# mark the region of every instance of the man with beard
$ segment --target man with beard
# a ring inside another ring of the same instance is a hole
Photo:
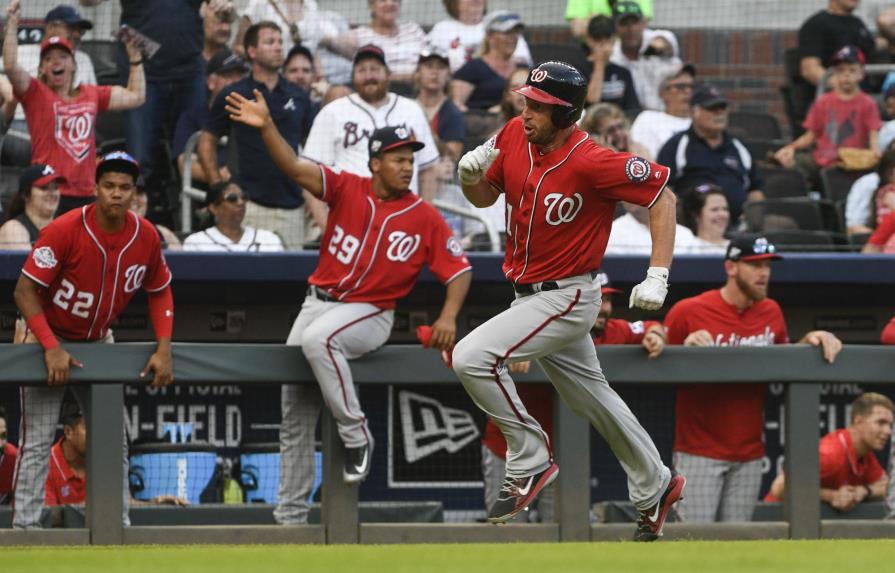
[[[357,175],[369,177],[367,146],[369,138],[375,130],[387,126],[403,127],[425,146],[415,153],[414,174],[410,189],[429,202],[433,199],[437,191],[434,167],[437,163],[439,156],[427,118],[421,108],[414,100],[389,92],[390,73],[383,50],[371,44],[358,48],[353,61],[353,82],[356,93],[335,100],[323,107],[315,119],[303,151],[305,157],[322,164],[336,167]]]
[[[688,479],[689,495],[680,503],[678,511],[683,520],[694,522],[750,521],[759,493],[764,452],[763,416],[767,384],[735,384],[713,385],[683,384],[677,387],[675,425],[674,468]],[[783,314],[778,304],[767,296],[772,261],[782,258],[765,237],[744,235],[732,238],[724,262],[727,280],[724,286],[680,301],[671,308],[665,320],[669,344],[711,347],[738,346],[766,346],[789,343],[789,339]],[[797,343],[821,347],[825,361],[832,363],[842,348],[842,342],[830,332],[818,330],[806,333]]]
[[[261,91],[267,101],[274,124],[293,150],[297,149],[308,132],[312,121],[310,100],[306,91],[286,80],[279,72],[284,59],[281,30],[274,22],[262,21],[250,27],[244,38],[245,51],[252,66],[251,74],[223,89],[213,101],[209,117],[198,142],[198,156],[209,186],[222,181],[218,160],[217,147],[220,137],[229,135],[229,149],[227,167],[232,178],[248,196],[245,220],[247,226],[271,230],[279,235],[287,249],[301,249],[304,241],[304,195],[299,185],[279,170],[266,150],[258,130],[231,120],[225,109],[225,97],[232,93],[237,93],[247,98],[253,98],[255,90]]]

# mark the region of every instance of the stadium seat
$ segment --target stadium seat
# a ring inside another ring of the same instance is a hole
[[[824,168],[820,171],[820,175],[825,199],[835,202],[846,199],[849,191],[856,180],[867,173],[867,171],[846,171],[834,166]]]
[[[565,62],[575,67],[580,71],[587,70],[593,66],[587,59],[587,54],[581,44],[576,42],[562,43],[564,44],[546,43],[533,43],[529,44],[534,64],[537,65],[542,62],[556,60]]]
[[[835,207],[831,201],[789,197],[746,202],[743,207],[744,216],[750,230],[754,232],[791,231],[797,230],[830,231],[836,232],[840,231]]]
[[[780,89],[785,111],[789,121],[793,138],[800,136],[804,131],[802,124],[807,114],[808,108],[804,102],[813,100],[814,94],[805,93],[810,88],[801,80],[800,71],[800,52],[798,47],[788,49],[784,53],[784,84]]]
[[[116,60],[118,56],[119,44],[115,41],[93,40],[85,40],[80,43],[79,49],[87,54],[91,60],[95,70],[98,85],[113,85],[118,83],[119,75]]]
[[[764,186],[763,190],[766,198],[770,199],[792,197],[806,197],[808,190],[807,184],[802,174],[797,170],[778,167],[759,167],[759,171],[764,179]]]
[[[97,151],[99,155],[112,151],[125,149],[125,139],[124,112],[118,111],[107,111],[97,115],[95,130]]]
[[[786,231],[769,231],[764,233],[767,239],[781,250],[798,252],[811,251],[835,251],[854,250],[845,235],[828,231],[788,230]]]
[[[772,115],[765,112],[743,111],[731,111],[729,114],[729,130],[731,134],[742,139],[779,140],[783,138],[783,131],[776,118]]]
[[[469,110],[464,115],[465,132],[464,145],[464,153],[469,151],[481,144],[501,126],[501,116],[483,110]]]

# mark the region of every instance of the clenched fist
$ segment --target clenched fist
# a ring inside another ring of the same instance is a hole
[[[495,139],[493,137],[473,150],[463,155],[458,164],[458,176],[462,185],[473,185],[479,182],[484,174],[496,159],[500,151],[494,147]]]
[[[667,295],[668,287],[667,281],[669,273],[668,268],[658,267],[649,267],[645,280],[633,288],[630,297],[630,308],[640,308],[646,310],[657,310],[661,308]]]

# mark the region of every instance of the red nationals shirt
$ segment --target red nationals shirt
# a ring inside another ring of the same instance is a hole
[[[18,453],[17,447],[7,442],[0,454],[0,500],[7,494],[12,493],[12,487],[13,475]]]
[[[152,224],[132,212],[128,212],[124,228],[116,234],[108,234],[100,230],[95,220],[95,205],[89,205],[63,214],[43,229],[23,268],[22,273],[42,286],[41,293],[44,313],[53,332],[64,339],[82,341],[94,341],[106,336],[109,326],[124,309],[138,289],[142,288],[148,292],[162,291],[171,281],[172,277],[163,257],[157,232]]]
[[[674,450],[714,459],[737,462],[758,459],[764,455],[763,425],[763,411],[767,387],[763,384],[734,384],[712,385],[683,384],[678,386],[676,402],[676,422]],[[671,308],[665,319],[669,344],[682,344],[690,333],[703,329],[707,330],[714,339],[715,346],[767,346],[789,342],[786,325],[779,304],[767,298],[752,305],[740,314],[738,308],[724,301],[718,288],[680,301]]]
[[[621,319],[610,319],[606,323],[602,336],[593,338],[594,345],[641,344],[646,333],[652,326],[661,324],[656,321],[641,321],[631,322]]]
[[[881,337],[881,343],[888,345],[895,345],[895,317],[893,317],[887,324],[884,328]]]
[[[80,85],[74,98],[70,100],[62,99],[40,80],[32,79],[25,93],[16,93],[23,107],[32,139],[32,163],[47,163],[65,177],[65,182],[60,182],[60,190],[63,195],[74,196],[93,196],[95,186],[96,146],[95,127],[97,115],[108,108],[112,86]]]
[[[825,167],[832,164],[838,160],[838,149],[842,147],[868,148],[870,132],[879,130],[881,126],[879,108],[873,98],[862,92],[847,100],[843,100],[832,91],[822,95],[814,101],[803,124],[804,128],[814,133],[817,142],[812,155],[818,166]]]
[[[321,166],[324,184],[322,200],[329,204],[330,211],[321,244],[319,265],[307,281],[343,302],[367,302],[385,309],[394,308],[396,300],[404,297],[411,291],[424,264],[444,284],[472,269],[462,247],[437,210],[410,192],[395,200],[383,201],[373,193],[372,179]]]
[[[82,504],[86,501],[86,480],[76,475],[70,467],[63,454],[61,445],[65,438],[61,438],[51,449],[48,473],[45,488],[45,505],[50,506]]]
[[[562,147],[543,155],[525,139],[521,118],[514,118],[496,135],[495,146],[501,152],[486,175],[488,181],[506,195],[507,242],[503,271],[510,280],[525,284],[576,276],[599,268],[607,244],[617,200],[645,206],[652,206],[669,178],[668,168],[629,154],[617,153],[596,145],[587,134],[576,128]]]
[[[844,485],[850,485],[857,486],[874,484],[886,474],[872,451],[858,459],[850,432],[846,429],[839,429],[828,434],[820,440],[819,448],[821,488],[828,489],[837,489]]]

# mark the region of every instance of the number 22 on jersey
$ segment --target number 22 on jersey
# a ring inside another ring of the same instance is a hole
[[[72,315],[82,318],[88,318],[90,309],[93,305],[95,296],[91,293],[87,292],[75,292],[75,287],[69,280],[62,278],[60,287],[56,292],[52,300],[54,304],[66,311],[70,311]],[[75,299],[74,304],[71,304],[73,298]]]

